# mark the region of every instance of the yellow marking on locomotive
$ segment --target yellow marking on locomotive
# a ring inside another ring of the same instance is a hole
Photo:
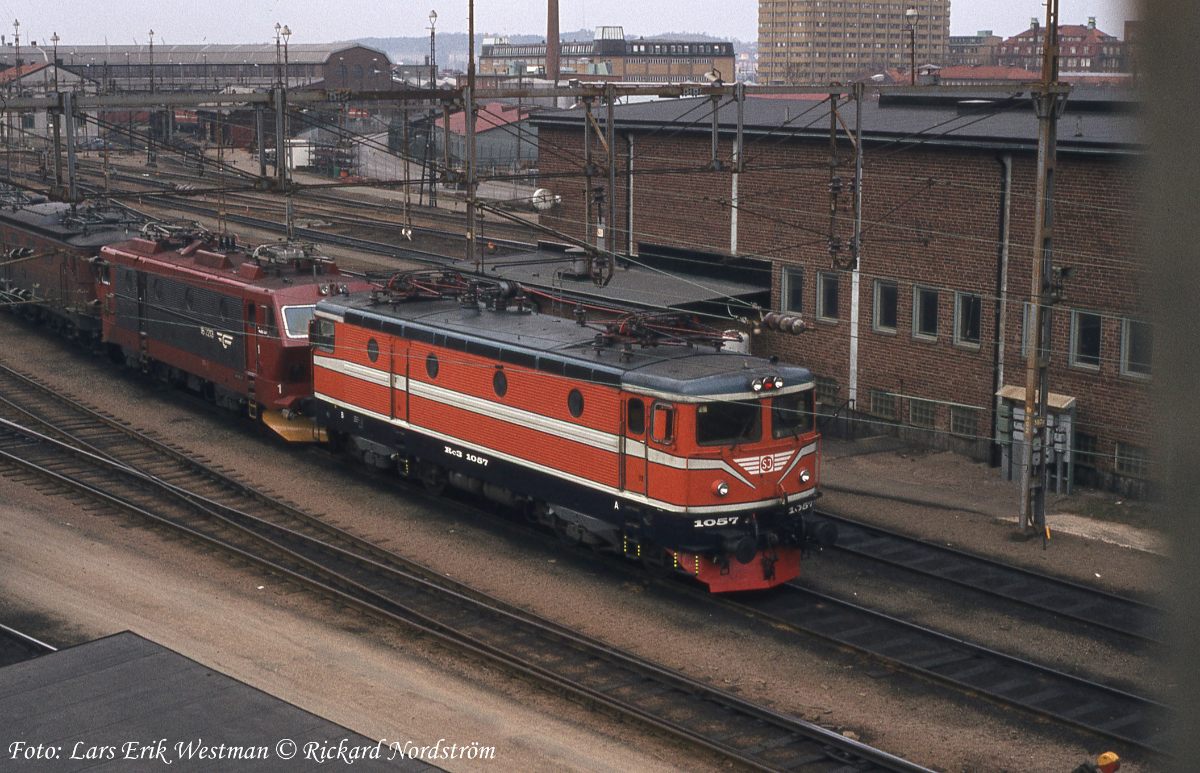
[[[263,423],[286,441],[296,443],[323,443],[328,441],[328,435],[324,428],[318,426],[312,417],[294,415],[289,418],[280,411],[266,411],[261,414]]]

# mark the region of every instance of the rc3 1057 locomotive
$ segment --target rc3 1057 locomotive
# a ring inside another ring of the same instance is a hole
[[[315,415],[332,439],[364,462],[418,479],[435,491],[448,484],[525,511],[566,537],[690,574],[716,592],[768,588],[797,577],[803,543],[827,536],[810,533],[805,517],[818,497],[819,439],[814,420],[814,379],[807,369],[720,350],[721,334],[703,329],[685,315],[627,316],[599,326],[536,312],[520,287],[506,282],[468,280],[450,272],[403,274],[374,292],[327,298],[318,303],[312,330]]]

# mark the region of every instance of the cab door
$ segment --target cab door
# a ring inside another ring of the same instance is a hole
[[[642,397],[629,395],[624,401],[622,409],[624,413],[623,422],[624,430],[621,442],[621,476],[622,488],[627,491],[640,494],[646,494],[647,457],[646,434],[647,425],[646,404]]]
[[[651,406],[648,419],[645,467],[645,492],[653,498],[661,500],[683,502],[682,486],[678,485],[678,470],[671,466],[655,460],[656,452],[664,456],[673,454],[676,438],[676,411],[673,405],[656,401]],[[674,489],[679,489],[672,495]]]
[[[260,315],[262,311],[260,305],[251,300],[246,302],[245,307],[246,311],[244,321],[246,372],[252,377],[259,372],[261,355],[258,334]]]

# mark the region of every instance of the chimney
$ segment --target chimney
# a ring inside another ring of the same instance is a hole
[[[546,78],[550,80],[557,86],[560,74],[560,41],[558,0],[548,0],[546,48]]]
[[[1040,27],[1039,19],[1036,17],[1031,17],[1031,22],[1030,29],[1037,31]]]
[[[1096,17],[1090,16],[1088,19],[1088,26],[1089,30],[1094,30],[1096,27]]]

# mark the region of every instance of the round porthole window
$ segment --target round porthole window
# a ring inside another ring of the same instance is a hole
[[[377,341],[374,337],[368,340],[367,349],[367,353],[370,360],[373,363],[377,362],[379,355],[379,346]]]
[[[584,407],[584,399],[582,393],[577,389],[572,389],[568,396],[567,403],[570,414],[577,419],[582,414]]]
[[[427,372],[430,378],[436,378],[439,370],[439,362],[435,353],[432,352],[427,355],[425,362]]]
[[[506,394],[508,387],[507,378],[505,372],[502,370],[496,370],[493,377],[493,385],[496,395],[502,397]]]

